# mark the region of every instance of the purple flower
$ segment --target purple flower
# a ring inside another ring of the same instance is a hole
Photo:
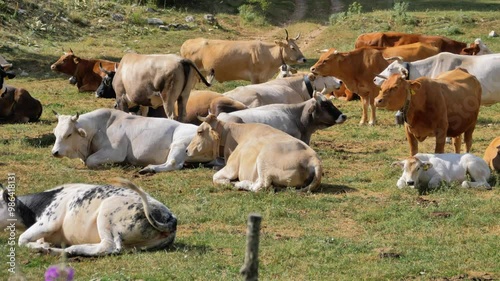
[[[70,267],[66,267],[63,265],[53,265],[49,267],[45,273],[45,281],[72,281],[74,276],[74,269]]]

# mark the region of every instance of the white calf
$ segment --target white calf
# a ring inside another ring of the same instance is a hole
[[[422,188],[428,187],[435,188],[439,186],[442,181],[448,184],[452,182],[461,182],[463,188],[474,187],[478,187],[483,186],[487,188],[491,188],[487,181],[490,176],[490,170],[486,162],[482,159],[469,153],[461,154],[429,154],[417,153],[417,154],[404,160],[395,162],[392,164],[403,168],[403,174],[397,182],[398,189],[407,186]],[[473,181],[466,180],[468,173]]]

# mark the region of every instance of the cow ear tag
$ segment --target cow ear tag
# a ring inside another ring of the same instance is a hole
[[[423,170],[425,171],[429,170],[429,165],[428,164],[424,164],[423,166]]]
[[[415,92],[412,88],[410,91],[411,95],[415,95]]]

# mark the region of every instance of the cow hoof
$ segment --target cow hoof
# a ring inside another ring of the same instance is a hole
[[[155,174],[156,172],[155,170],[147,167],[142,169],[139,172],[139,174],[143,175],[146,174]]]

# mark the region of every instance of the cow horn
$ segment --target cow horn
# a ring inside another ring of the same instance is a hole
[[[118,63],[115,63],[114,66],[114,71],[116,72],[118,67]]]
[[[108,71],[102,67],[102,63],[100,61],[99,63],[99,67],[100,71],[108,75],[110,75],[110,72]]]
[[[300,33],[298,33],[298,34],[294,39],[294,40],[298,40],[300,37]]]
[[[77,121],[79,117],[79,113],[77,111],[76,115],[71,117],[71,121],[76,122]]]
[[[70,52],[70,53],[74,53],[71,48],[69,48]]]
[[[197,115],[197,119],[202,122],[205,122],[207,118],[205,117],[204,117]]]
[[[288,40],[289,35],[287,29],[285,29],[286,35],[285,41],[286,40]]]
[[[57,117],[59,117],[59,114],[54,110],[52,110],[53,114]]]
[[[404,59],[400,56],[392,56],[394,57],[384,58],[384,59],[388,61],[395,60],[402,62],[403,60]]]
[[[401,77],[405,79],[406,79],[406,78],[408,75],[408,70],[405,68],[401,68],[402,75]]]
[[[385,76],[380,74],[376,74],[376,78],[377,77],[387,80],[389,78]]]

